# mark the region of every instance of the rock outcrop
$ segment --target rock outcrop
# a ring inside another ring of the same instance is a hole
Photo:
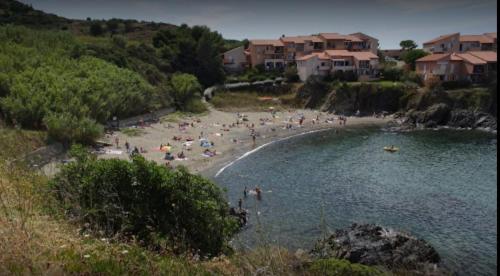
[[[393,122],[388,128],[392,130],[409,130],[417,128],[434,128],[446,126],[448,127],[457,128],[483,129],[493,131],[497,131],[497,118],[488,113],[464,109],[453,109],[449,106],[443,103],[439,103],[431,106],[424,110],[410,110],[398,118],[398,121]]]
[[[429,244],[423,240],[401,232],[375,225],[368,224],[362,225],[353,224],[352,226],[346,229],[338,230],[332,235],[324,240],[318,241],[311,253],[312,256],[318,258],[332,258],[345,259],[351,262],[367,265],[380,265],[392,269],[402,268],[408,270],[429,271],[429,268],[436,270],[437,265],[440,261],[440,257],[436,250]]]

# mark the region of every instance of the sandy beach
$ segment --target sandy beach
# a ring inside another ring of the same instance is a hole
[[[191,172],[201,174],[205,176],[213,176],[219,170],[245,153],[268,143],[276,140],[317,130],[366,125],[384,125],[390,118],[360,117],[347,117],[345,125],[341,124],[338,116],[313,110],[292,110],[280,112],[253,112],[237,113],[223,112],[211,108],[207,114],[200,116],[186,116],[167,121],[163,120],[151,125],[138,126],[140,134],[136,136],[130,136],[123,131],[107,134],[105,140],[114,145],[105,147],[99,156],[101,158],[113,158],[128,159],[129,155],[124,144],[128,142],[130,150],[137,148],[146,159],[174,167],[182,165],[188,168]],[[169,161],[165,159],[166,152],[171,152],[175,160]],[[178,154],[184,152],[185,159],[178,158]],[[201,146],[201,139],[208,142],[203,142],[205,147]],[[115,145],[118,140],[118,147]]]

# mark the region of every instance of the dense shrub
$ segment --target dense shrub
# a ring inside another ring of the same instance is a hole
[[[463,88],[467,88],[471,87],[472,83],[470,81],[466,80],[458,80],[454,81],[445,81],[441,83],[441,86],[446,90],[459,89]]]
[[[80,142],[88,141],[97,136],[101,129],[95,123],[104,123],[112,116],[124,117],[140,114],[157,107],[161,98],[156,90],[137,74],[132,71],[118,67],[100,59],[88,56],[84,48],[67,33],[43,31],[32,31],[26,28],[6,26],[0,28],[0,108],[6,120],[23,127],[42,129],[47,127],[52,137],[66,142],[73,139]]]
[[[295,82],[299,81],[299,78],[296,66],[287,66],[287,67],[285,70],[284,75],[287,81],[290,82]]]
[[[403,70],[400,68],[393,66],[385,66],[382,70],[382,77],[384,80],[393,81],[400,81],[403,75]]]
[[[197,175],[190,174],[184,169],[172,170],[148,161],[140,156],[135,156],[131,162],[116,159],[98,160],[80,147],[73,147],[71,153],[76,161],[63,166],[52,182],[52,186],[58,198],[69,214],[87,226],[86,230],[99,232],[109,237],[134,238],[150,248],[158,250],[165,249],[180,253],[189,250],[198,251],[202,255],[217,255],[225,249],[228,241],[236,229],[236,222],[229,217],[228,206],[222,192],[216,184]]]

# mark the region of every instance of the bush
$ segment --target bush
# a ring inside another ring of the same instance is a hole
[[[387,66],[383,68],[382,73],[382,77],[384,80],[393,81],[400,81],[403,75],[403,70],[399,68],[390,66]]]
[[[297,73],[297,68],[294,66],[288,66],[285,70],[284,75],[287,81],[290,82],[298,82],[299,80],[298,71]]]
[[[203,113],[209,110],[207,108],[200,99],[190,99],[186,104],[185,111],[193,113]]]
[[[324,77],[324,80],[329,82],[332,81],[336,81],[334,80],[340,81],[353,82],[358,80],[358,76],[357,76],[356,72],[355,72],[351,70],[347,71],[338,70]]]
[[[451,90],[456,89],[467,88],[471,87],[472,83],[470,81],[466,80],[458,80],[454,81],[445,81],[441,83],[442,87],[446,90]]]
[[[331,258],[329,259],[323,259],[315,261],[311,264],[308,270],[313,275],[336,276],[379,276],[386,275],[381,271],[371,267],[359,264],[353,264],[346,260],[340,260]]]
[[[416,72],[412,71],[406,71],[401,78],[401,81],[414,83],[418,85],[418,86],[422,86],[423,85],[423,81],[422,79]]]
[[[91,119],[85,117],[80,119],[69,113],[63,113],[59,114],[55,113],[51,113],[44,118],[44,122],[46,126],[49,137],[57,141],[66,143],[75,142],[89,144],[102,135],[103,131],[103,127]]]
[[[77,160],[64,166],[51,183],[58,199],[69,214],[85,225],[87,230],[101,233],[106,236],[137,240],[148,248],[159,250],[172,250],[177,253],[193,250],[203,255],[215,256],[227,248],[227,243],[237,228],[236,221],[229,216],[228,205],[221,190],[216,184],[197,175],[190,174],[184,169],[172,170],[148,161],[140,156],[133,157],[132,162],[117,159],[99,160],[79,146],[74,146],[71,151],[71,156]]]

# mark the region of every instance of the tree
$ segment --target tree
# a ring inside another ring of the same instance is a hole
[[[106,22],[106,25],[108,30],[111,34],[115,34],[117,31],[119,27],[119,23],[118,19],[111,19]]]
[[[412,40],[404,40],[400,42],[400,47],[401,45],[402,50],[412,50],[416,48],[417,48],[417,44]]]
[[[198,42],[197,49],[197,54],[196,58],[199,65],[197,69],[197,75],[200,82],[203,86],[207,87],[212,85],[216,83],[221,83],[224,81],[225,77],[222,60],[219,50],[219,47],[221,47],[222,39],[220,35],[214,32],[205,31],[201,36]]]
[[[103,30],[101,23],[96,21],[97,22],[93,22],[90,27],[90,34],[94,36],[98,36],[102,35],[104,31]]]
[[[417,60],[428,55],[430,53],[425,52],[424,50],[418,49],[412,49],[414,50],[410,50],[404,54],[402,58],[406,64],[407,64],[412,68],[410,69],[415,70],[415,66],[416,60]]]
[[[296,66],[287,66],[287,67],[285,70],[284,75],[287,81],[290,82],[296,82],[300,80],[298,74]]]
[[[198,96],[198,98],[201,94],[202,89],[196,77],[190,74],[178,73],[173,75],[170,82],[171,86],[171,90],[176,106],[181,110],[186,110],[186,105],[191,98]]]

